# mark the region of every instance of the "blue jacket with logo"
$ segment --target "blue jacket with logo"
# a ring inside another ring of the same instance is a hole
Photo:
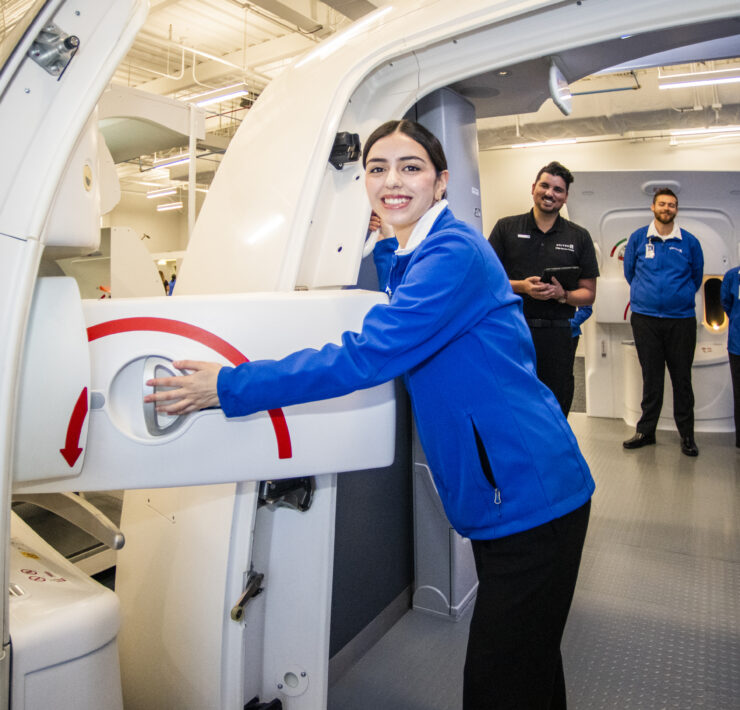
[[[702,249],[696,237],[684,229],[680,229],[682,239],[672,238],[663,239],[647,236],[648,225],[637,230],[630,236],[624,255],[624,274],[630,286],[631,311],[644,315],[665,318],[686,318],[695,316],[695,294],[702,284],[704,262]],[[654,258],[647,258],[646,253],[648,243],[653,244]]]
[[[408,390],[422,443],[449,520],[462,535],[477,539],[493,539],[532,528],[576,510],[590,498],[595,485],[573,434],[551,391],[536,378],[532,340],[521,310],[521,300],[511,290],[505,271],[484,236],[443,209],[426,238],[410,254],[391,254],[387,285],[391,294],[390,303],[377,305],[367,313],[360,333],[344,332],[341,345],[329,344],[318,350],[304,349],[277,361],[255,361],[219,371],[218,395],[226,416],[240,416],[263,410],[343,395],[402,375]],[[388,252],[393,246],[380,241],[375,250]]]
[[[734,355],[740,355],[740,267],[734,267],[727,271],[723,278],[720,294],[721,304],[729,319],[728,340],[728,351]]]

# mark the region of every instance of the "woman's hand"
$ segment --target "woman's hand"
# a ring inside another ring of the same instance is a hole
[[[144,402],[150,403],[155,402],[157,411],[169,414],[182,415],[197,411],[204,408],[220,406],[217,390],[217,381],[222,365],[210,362],[184,360],[172,362],[173,366],[178,369],[191,371],[191,374],[173,377],[164,377],[151,379],[146,382],[148,386],[171,389],[158,392],[144,396]]]
[[[378,241],[385,239],[395,237],[393,227],[382,221],[378,214],[374,210],[371,214],[368,228],[370,232],[378,232]]]

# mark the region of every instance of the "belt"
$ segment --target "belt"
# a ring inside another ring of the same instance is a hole
[[[550,327],[561,328],[570,327],[570,321],[567,319],[557,319],[553,320],[543,319],[533,319],[527,318],[526,320],[529,326],[533,328],[546,328]]]

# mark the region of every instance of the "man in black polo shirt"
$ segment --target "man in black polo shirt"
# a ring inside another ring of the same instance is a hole
[[[599,271],[593,243],[587,230],[561,217],[558,212],[566,202],[573,177],[569,170],[557,162],[551,162],[540,170],[532,187],[534,208],[528,213],[500,219],[494,227],[489,240],[506,270],[513,290],[523,298],[523,310],[531,331],[536,353],[538,378],[552,390],[566,417],[572,401],[574,352],[569,321],[578,306],[590,305],[594,301]],[[576,266],[580,268],[574,289],[568,290],[555,278],[547,284],[541,278],[546,267]]]

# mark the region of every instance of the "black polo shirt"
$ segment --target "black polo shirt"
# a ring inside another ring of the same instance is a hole
[[[581,267],[580,279],[598,278],[599,272],[594,246],[588,231],[559,215],[551,229],[544,234],[536,225],[532,209],[529,213],[501,218],[493,228],[489,240],[500,260],[510,280],[521,280],[534,275],[541,276],[546,267],[575,266]],[[519,294],[522,298],[524,314],[527,318],[559,320],[572,318],[575,312],[575,306],[559,303],[553,299],[543,301],[534,299],[527,295]]]

